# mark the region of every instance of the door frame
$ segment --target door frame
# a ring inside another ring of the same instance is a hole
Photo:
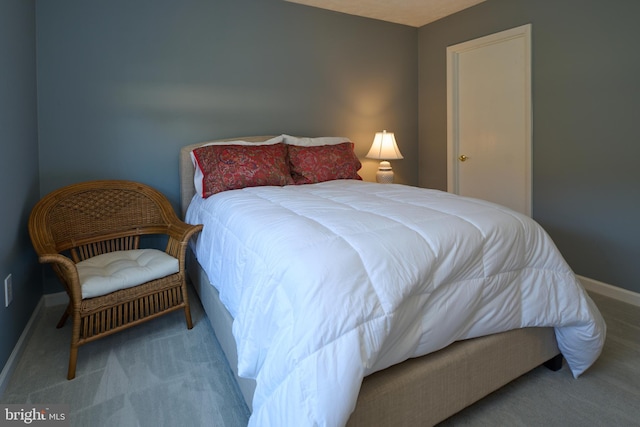
[[[463,53],[490,45],[522,37],[524,41],[525,75],[525,157],[525,212],[528,216],[532,216],[532,120],[531,69],[531,23],[521,26],[447,47],[447,190],[455,194],[459,194],[458,170],[459,142],[459,117],[458,88],[459,56]]]

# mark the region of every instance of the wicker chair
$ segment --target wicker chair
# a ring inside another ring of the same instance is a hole
[[[188,242],[192,235],[202,229],[202,225],[192,226],[179,220],[168,200],[161,193],[146,185],[129,181],[105,180],[75,184],[54,191],[38,202],[30,214],[29,229],[32,242],[41,263],[50,263],[69,296],[69,303],[57,327],[62,327],[70,315],[73,322],[67,379],[74,379],[79,346],[178,309],[184,309],[188,329],[193,328],[185,279],[185,255]],[[167,235],[168,239],[165,251],[154,251],[158,256],[167,259],[175,272],[168,275],[107,293],[82,298],[87,280],[78,271],[92,258],[92,262],[108,257],[139,253],[140,235]]]

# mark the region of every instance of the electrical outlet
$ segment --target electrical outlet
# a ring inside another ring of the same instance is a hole
[[[12,275],[10,274],[5,278],[4,282],[5,300],[5,307],[8,307],[11,303],[13,299],[12,282]]]

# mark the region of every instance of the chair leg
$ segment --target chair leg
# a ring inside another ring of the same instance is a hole
[[[76,369],[79,343],[80,327],[80,313],[73,313],[73,322],[72,335],[70,349],[69,362],[67,379],[70,380],[74,379],[76,375]]]
[[[70,353],[68,371],[67,379],[70,380],[74,379],[76,375],[76,369],[78,350],[78,346],[72,344],[70,349]]]
[[[185,305],[184,312],[185,310],[185,316],[187,324],[188,329],[192,329],[193,327],[191,315],[190,310],[189,304]]]
[[[66,322],[67,318],[68,319],[71,308],[71,303],[69,303],[55,328],[59,329],[62,328]]]
[[[187,288],[186,284],[183,284],[182,289],[181,287],[182,291],[183,300],[185,305],[184,310],[187,326],[189,330],[193,328],[192,317],[191,318],[190,306],[188,297],[187,292]]]

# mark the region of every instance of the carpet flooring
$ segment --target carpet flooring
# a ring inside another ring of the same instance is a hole
[[[191,298],[194,329],[187,330],[182,312],[177,312],[84,346],[80,348],[76,380],[66,381],[70,324],[59,330],[54,327],[64,307],[47,307],[36,321],[35,329],[0,402],[26,404],[31,403],[70,404],[69,422],[71,426],[201,426],[234,427],[246,426],[249,412],[234,381],[230,369],[197,297],[193,292]],[[552,372],[541,366],[445,421],[440,426],[640,426],[640,308],[597,295],[592,295],[608,324],[608,335],[604,350],[598,361],[578,380],[573,379],[566,365],[559,372]]]

